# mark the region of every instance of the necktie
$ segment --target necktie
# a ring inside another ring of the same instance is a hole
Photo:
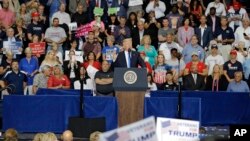
[[[128,52],[127,59],[127,67],[130,68],[131,67],[131,63],[130,60],[131,62],[130,57],[130,52]]]
[[[196,84],[196,79],[197,75],[195,74],[193,74],[194,83]]]

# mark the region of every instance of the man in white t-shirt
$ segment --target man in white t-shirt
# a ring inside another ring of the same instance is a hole
[[[224,60],[222,56],[219,54],[218,53],[218,48],[217,44],[212,44],[211,47],[211,54],[208,56],[207,57],[205,60],[205,64],[207,65],[208,71],[208,75],[211,75],[212,74],[214,65],[217,64],[220,66],[221,69],[221,71],[224,63]]]

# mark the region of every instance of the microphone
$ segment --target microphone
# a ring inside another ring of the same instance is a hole
[[[179,61],[182,57],[181,53],[177,52],[175,56]]]

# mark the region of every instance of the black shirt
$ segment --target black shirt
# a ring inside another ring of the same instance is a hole
[[[109,94],[113,92],[114,91],[112,83],[110,84],[103,85],[97,84],[96,85],[96,90],[97,92],[105,95],[105,94]],[[105,72],[101,71],[97,71],[99,72],[96,72],[95,76],[95,80],[97,78],[101,79],[104,78],[113,78],[114,73],[111,71]]]

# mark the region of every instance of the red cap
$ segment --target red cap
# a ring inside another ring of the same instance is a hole
[[[231,50],[230,53],[230,55],[237,55],[237,51],[235,50]]]
[[[241,8],[241,4],[239,2],[235,2],[233,5],[233,7],[235,10],[239,10]]]
[[[41,15],[37,12],[33,12],[31,15],[33,16],[31,17],[39,17]]]

